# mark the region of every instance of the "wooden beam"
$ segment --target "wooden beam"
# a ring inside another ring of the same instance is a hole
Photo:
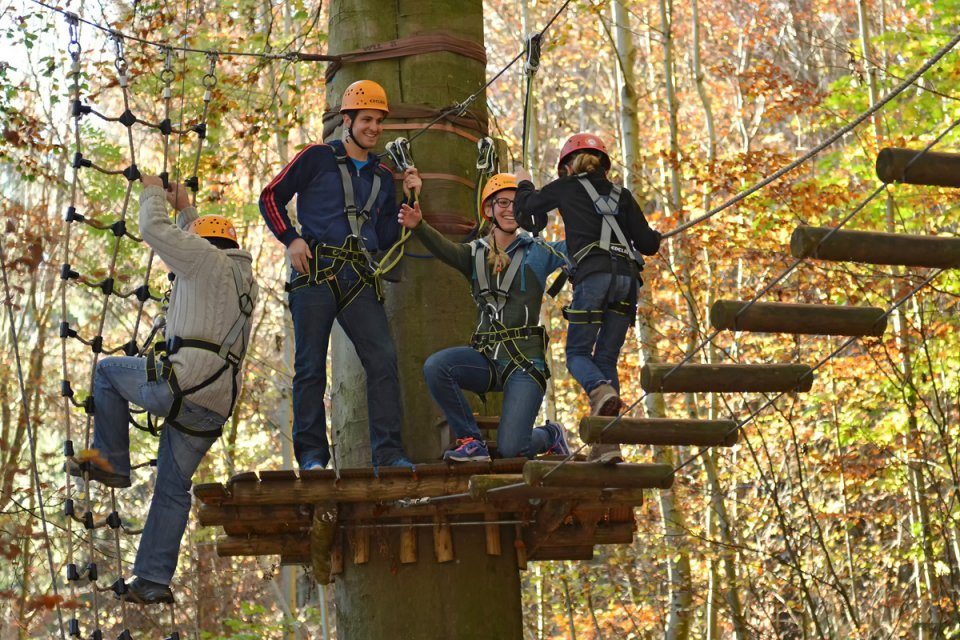
[[[747,301],[721,300],[713,304],[710,311],[710,320],[713,328],[740,331],[818,335],[859,336],[882,336],[887,324],[883,309],[875,307],[862,307],[856,306],[755,302],[747,308]]]
[[[519,570],[526,570],[528,565],[528,557],[527,548],[525,543],[521,525],[517,524],[515,527],[515,531],[514,546]]]
[[[671,364],[646,364],[641,370],[641,387],[649,392],[756,392],[809,391],[812,386],[813,378],[811,367],[798,364],[692,364],[688,363],[678,368]]]
[[[310,540],[308,536],[298,535],[274,535],[276,536],[240,537],[223,536],[217,539],[216,546],[217,554],[221,557],[244,556],[279,555],[299,556],[310,556]]]
[[[646,419],[632,418],[621,418],[611,425],[612,417],[588,416],[581,419],[579,431],[580,438],[586,443],[637,444],[672,446],[733,446],[737,442],[739,434],[734,421],[720,420],[702,420],[659,418]]]
[[[222,483],[206,483],[204,484],[195,484],[192,488],[192,494],[201,502],[205,504],[216,505],[220,504],[228,495],[226,489]]]
[[[446,518],[438,517],[435,521],[433,529],[433,534],[435,556],[438,563],[444,563],[454,561],[454,551],[451,528]]]
[[[960,187],[960,154],[930,151],[923,152],[923,149],[885,148],[878,153],[876,164],[876,173],[879,179],[886,183],[899,182],[916,185],[950,187]]]
[[[541,547],[529,557],[531,561],[561,560],[592,560],[594,554],[593,545],[588,546],[560,547]]]
[[[282,521],[263,521],[254,523],[248,522],[228,522],[221,525],[224,533],[230,536],[238,536],[251,535],[256,536],[301,533],[305,533],[309,528],[309,523],[304,523],[300,522],[290,523]]]
[[[308,504],[296,505],[240,506],[224,505],[213,505],[206,503],[201,503],[198,510],[198,522],[203,526],[223,525],[228,523],[247,524],[256,524],[266,522],[276,523],[281,522],[292,527],[309,526],[312,520],[313,506]]]
[[[371,502],[390,501],[404,498],[431,497],[464,492],[468,489],[469,475],[392,478],[344,478],[337,484],[334,479],[321,478],[315,481],[297,479],[264,483],[250,480],[234,483],[232,487],[232,503],[239,505],[276,504],[330,502]]]
[[[649,488],[669,488],[673,483],[673,467],[666,464],[626,464],[608,465],[586,462],[572,462],[564,463],[548,461],[530,461],[525,465],[523,474],[525,482],[531,486],[580,487],[636,489]]]
[[[578,501],[621,503],[635,505],[641,505],[643,501],[643,490],[626,489],[622,490],[615,489],[532,487],[525,484],[522,474],[475,475],[470,479],[469,491],[475,500],[488,500],[498,508],[502,506],[503,502],[518,503],[514,511],[519,511],[521,506],[528,507],[530,499],[546,500],[563,498]]]
[[[960,238],[955,237],[840,230],[827,237],[833,229],[821,227],[799,226],[792,233],[790,246],[792,255],[797,258],[809,258],[833,261],[845,261],[872,264],[935,268],[955,268],[960,266]]]

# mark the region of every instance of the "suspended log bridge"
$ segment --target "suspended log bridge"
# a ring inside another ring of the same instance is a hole
[[[792,234],[790,246],[792,255],[797,258],[809,258],[832,261],[845,261],[870,264],[936,268],[955,268],[960,266],[960,238],[952,237],[841,230],[833,232],[833,228],[800,226]]]
[[[876,173],[879,179],[885,183],[893,183],[898,182],[916,185],[948,187],[960,187],[960,154],[897,148],[885,148],[879,152],[876,162]]]
[[[805,392],[811,390],[813,379],[812,369],[808,366],[797,364],[695,364],[687,363],[680,367],[670,364],[646,364],[641,371],[641,386],[645,391],[653,393],[680,392]]]
[[[729,420],[707,420],[656,418],[645,419],[622,417],[611,425],[613,417],[589,416],[581,419],[579,433],[581,440],[590,444],[598,443],[617,444],[673,446],[734,446],[738,440],[739,434],[736,422]]]

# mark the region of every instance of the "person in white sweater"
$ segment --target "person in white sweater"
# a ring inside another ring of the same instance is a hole
[[[129,404],[134,403],[150,413],[167,418],[160,436],[155,489],[133,568],[136,579],[117,590],[119,598],[142,604],[174,602],[169,584],[175,571],[191,503],[191,478],[208,449],[212,446],[232,411],[241,382],[241,367],[248,345],[252,313],[259,291],[252,274],[252,255],[238,246],[235,228],[226,217],[213,215],[199,217],[182,185],[172,183],[166,191],[158,177],[144,176],[140,203],[139,226],[142,237],[175,276],[166,317],[166,350],[146,357],[109,357],[98,362],[94,382],[94,446],[98,457],[84,463],[69,462],[68,471],[112,487],[130,487]],[[176,226],[166,209],[166,201],[178,210]]]

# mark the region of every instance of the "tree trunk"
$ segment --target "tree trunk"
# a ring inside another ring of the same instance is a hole
[[[359,565],[347,561],[336,583],[338,638],[346,640],[461,638],[514,638],[522,635],[522,614],[517,559],[513,552],[491,557],[486,554],[484,527],[453,527],[455,562],[436,563],[430,553],[421,553],[418,563],[398,565],[399,535],[396,529],[374,530],[376,546],[367,563]],[[403,282],[386,286],[386,309],[398,350],[404,416],[403,441],[413,462],[435,461],[441,453],[440,415],[429,396],[421,371],[425,358],[439,349],[467,343],[476,313],[463,277],[435,260],[405,258]],[[377,0],[334,0],[330,7],[329,50],[342,52],[417,34],[442,31],[480,43],[484,40],[481,0],[406,0],[386,4]],[[401,104],[418,104],[438,110],[460,101],[483,85],[485,79],[483,63],[449,53],[433,53],[344,66],[327,88],[327,105],[338,105],[343,89],[351,82],[366,77],[383,84],[394,110]],[[342,466],[368,466],[370,460],[364,375],[351,344],[339,330],[334,333],[332,403],[333,438],[339,442],[338,453]],[[474,181],[475,145],[451,132],[432,130],[417,138],[411,152],[421,173],[448,173]],[[448,182],[427,179],[422,200],[427,220],[432,213],[459,214],[466,226],[472,224],[473,190]],[[420,550],[433,548],[432,528],[417,527]],[[486,119],[485,102],[482,98],[469,108],[484,124]],[[513,549],[513,527],[501,527],[504,549]],[[383,144],[396,135],[413,136],[415,130],[404,132],[386,131]],[[412,240],[406,249],[420,255],[426,251]]]

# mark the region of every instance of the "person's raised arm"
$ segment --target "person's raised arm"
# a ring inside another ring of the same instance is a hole
[[[514,205],[514,213],[519,226],[535,234],[540,233],[547,225],[549,212],[559,207],[560,203],[557,193],[556,181],[546,185],[540,190],[536,189],[531,179],[529,172],[521,168],[516,173],[518,184]]]
[[[469,278],[472,274],[472,252],[470,246],[453,242],[449,240],[423,220],[419,201],[412,207],[405,203],[401,206],[398,216],[398,222],[404,227],[413,231],[415,235],[432,254],[442,261],[456,269]]]
[[[178,209],[178,218],[197,218],[196,210],[190,204],[184,185],[171,183],[169,190],[164,190],[160,177],[145,175],[141,178],[144,186],[140,196],[139,229],[144,240],[157,254],[172,272],[179,277],[189,278],[199,271],[204,259],[217,249],[206,240],[174,224],[167,212],[166,202]]]

